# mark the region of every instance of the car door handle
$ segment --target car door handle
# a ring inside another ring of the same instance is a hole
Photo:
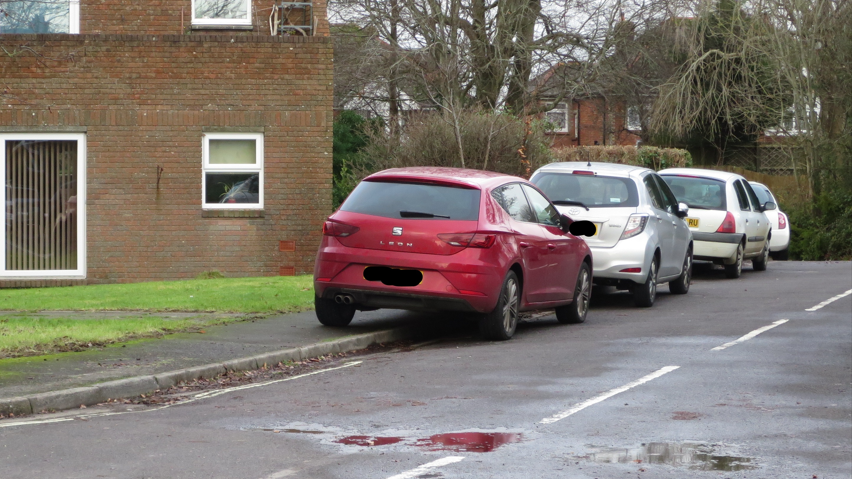
[[[527,248],[531,246],[531,244],[526,242],[519,242],[519,246],[522,248]]]
[[[547,247],[549,250],[553,250],[556,249],[556,245],[552,244],[548,244]]]

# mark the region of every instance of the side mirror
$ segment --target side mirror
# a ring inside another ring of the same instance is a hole
[[[777,204],[771,201],[768,201],[762,205],[761,206],[761,211],[773,210],[777,209]]]
[[[679,203],[678,204],[678,211],[676,214],[676,216],[682,219],[687,217],[688,215],[689,208],[687,204],[682,202],[681,202]]]
[[[560,229],[565,233],[569,232],[570,226],[573,222],[573,220],[569,217],[568,216],[563,214],[564,215],[560,215]]]

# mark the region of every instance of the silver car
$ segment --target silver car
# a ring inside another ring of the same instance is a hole
[[[604,163],[566,162],[550,164],[538,169],[530,179],[549,197],[560,212],[575,221],[586,220],[596,225],[594,235],[583,237],[592,251],[594,268],[593,275],[595,284],[614,286],[619,289],[632,291],[636,306],[649,307],[653,305],[656,295],[657,285],[668,282],[670,291],[676,294],[688,293],[692,273],[693,245],[692,235],[684,219],[688,213],[687,204],[679,203],[667,184],[651,169],[627,165]]]

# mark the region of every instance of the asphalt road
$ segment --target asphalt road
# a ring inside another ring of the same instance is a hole
[[[481,341],[472,331],[402,350],[370,355],[306,376],[196,399],[190,403],[157,409],[92,408],[63,414],[35,416],[27,424],[0,428],[0,478],[368,478],[800,478],[849,478],[852,474],[852,293],[812,311],[805,311],[852,289],[852,263],[772,262],[766,272],[745,271],[739,280],[726,280],[722,271],[698,268],[690,293],[683,297],[662,293],[652,309],[636,309],[626,294],[597,295],[585,324],[560,326],[551,313],[521,325],[514,340],[498,343]]]

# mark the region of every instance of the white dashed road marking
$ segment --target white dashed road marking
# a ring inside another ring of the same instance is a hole
[[[851,294],[852,294],[852,289],[851,289],[839,295],[838,295],[820,303],[814,307],[806,309],[805,311],[812,312],[818,310],[831,303]]]
[[[569,409],[548,418],[543,419],[539,424],[551,424],[568,417],[590,406],[598,403],[618,394],[657,378],[666,374],[679,368],[679,366],[668,366],[661,369],[623,386],[618,388],[613,389],[605,393],[588,400],[580,403]]]
[[[716,351],[723,350],[727,348],[751,339],[764,332],[776,327],[789,321],[788,319],[783,319],[775,322],[771,324],[758,329],[751,332],[745,335],[734,341],[729,342],[711,349],[711,351]]]
[[[434,468],[440,467],[459,462],[465,459],[463,456],[449,456],[423,465],[422,465],[414,469],[389,477],[388,479],[411,479],[423,474]]]

